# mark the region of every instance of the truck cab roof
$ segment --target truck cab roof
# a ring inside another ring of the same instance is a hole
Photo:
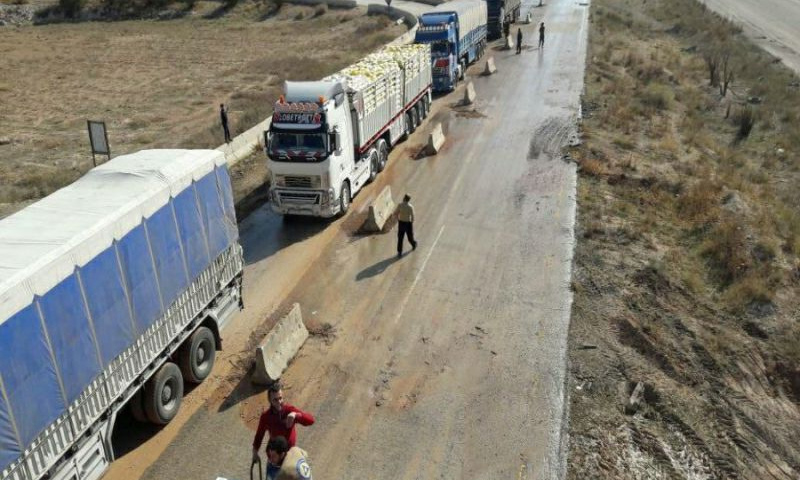
[[[344,93],[344,89],[341,83],[333,81],[285,81],[284,90],[286,94],[286,99],[291,102],[317,102],[321,96],[327,99],[333,99],[338,95]]]

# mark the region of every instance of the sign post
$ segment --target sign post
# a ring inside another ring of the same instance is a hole
[[[103,154],[107,156],[107,161],[110,160],[110,151],[105,123],[102,121],[94,121],[88,120],[87,122],[93,158],[93,163],[96,168],[97,164],[95,154]]]

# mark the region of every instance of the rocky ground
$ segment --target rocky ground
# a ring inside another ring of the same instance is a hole
[[[735,28],[692,0],[658,1],[597,0],[593,2],[584,103],[583,144],[569,152],[581,166],[578,193],[579,217],[573,286],[575,293],[570,339],[570,425],[569,478],[634,479],[795,479],[800,478],[800,330],[797,319],[800,308],[800,199],[794,187],[800,176],[797,110],[800,102],[796,76],[773,58],[753,46]],[[724,64],[733,75],[724,92]],[[709,66],[717,63],[718,81],[712,80]]]

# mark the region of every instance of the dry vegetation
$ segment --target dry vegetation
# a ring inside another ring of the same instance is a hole
[[[800,217],[800,122],[800,84],[794,74],[747,42],[737,29],[693,0],[595,0],[592,7],[584,114],[584,144],[572,153],[579,163],[579,224],[574,276],[575,298],[570,338],[571,400],[569,478],[800,479]],[[635,385],[642,384],[642,406],[624,411]]]
[[[86,119],[106,121],[113,156],[148,148],[214,148],[223,142],[217,114],[220,102],[228,104],[234,136],[267,117],[285,79],[305,80],[318,79],[339,69],[403,33],[404,29],[379,16],[366,16],[363,9],[339,10],[244,0],[236,4],[202,1],[161,6],[161,17],[182,16],[178,19],[63,23],[0,28],[0,56],[3,60],[0,79],[0,218],[78,178],[93,165],[86,130]],[[236,173],[246,186],[254,187],[264,182],[265,170],[256,164],[253,169]],[[97,15],[107,3],[88,4],[84,11]],[[237,188],[245,196],[252,190]]]

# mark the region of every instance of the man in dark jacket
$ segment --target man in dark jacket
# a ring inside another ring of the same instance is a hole
[[[225,104],[220,104],[220,113],[221,123],[223,128],[225,140],[226,143],[230,143],[231,138],[228,121],[227,110],[224,105]]]
[[[539,29],[539,44],[538,42],[539,48],[543,49],[545,40],[545,27],[544,22],[541,22]]]
[[[517,48],[516,53],[519,54],[521,53],[523,36],[521,30],[521,28],[518,28],[517,37]]]

